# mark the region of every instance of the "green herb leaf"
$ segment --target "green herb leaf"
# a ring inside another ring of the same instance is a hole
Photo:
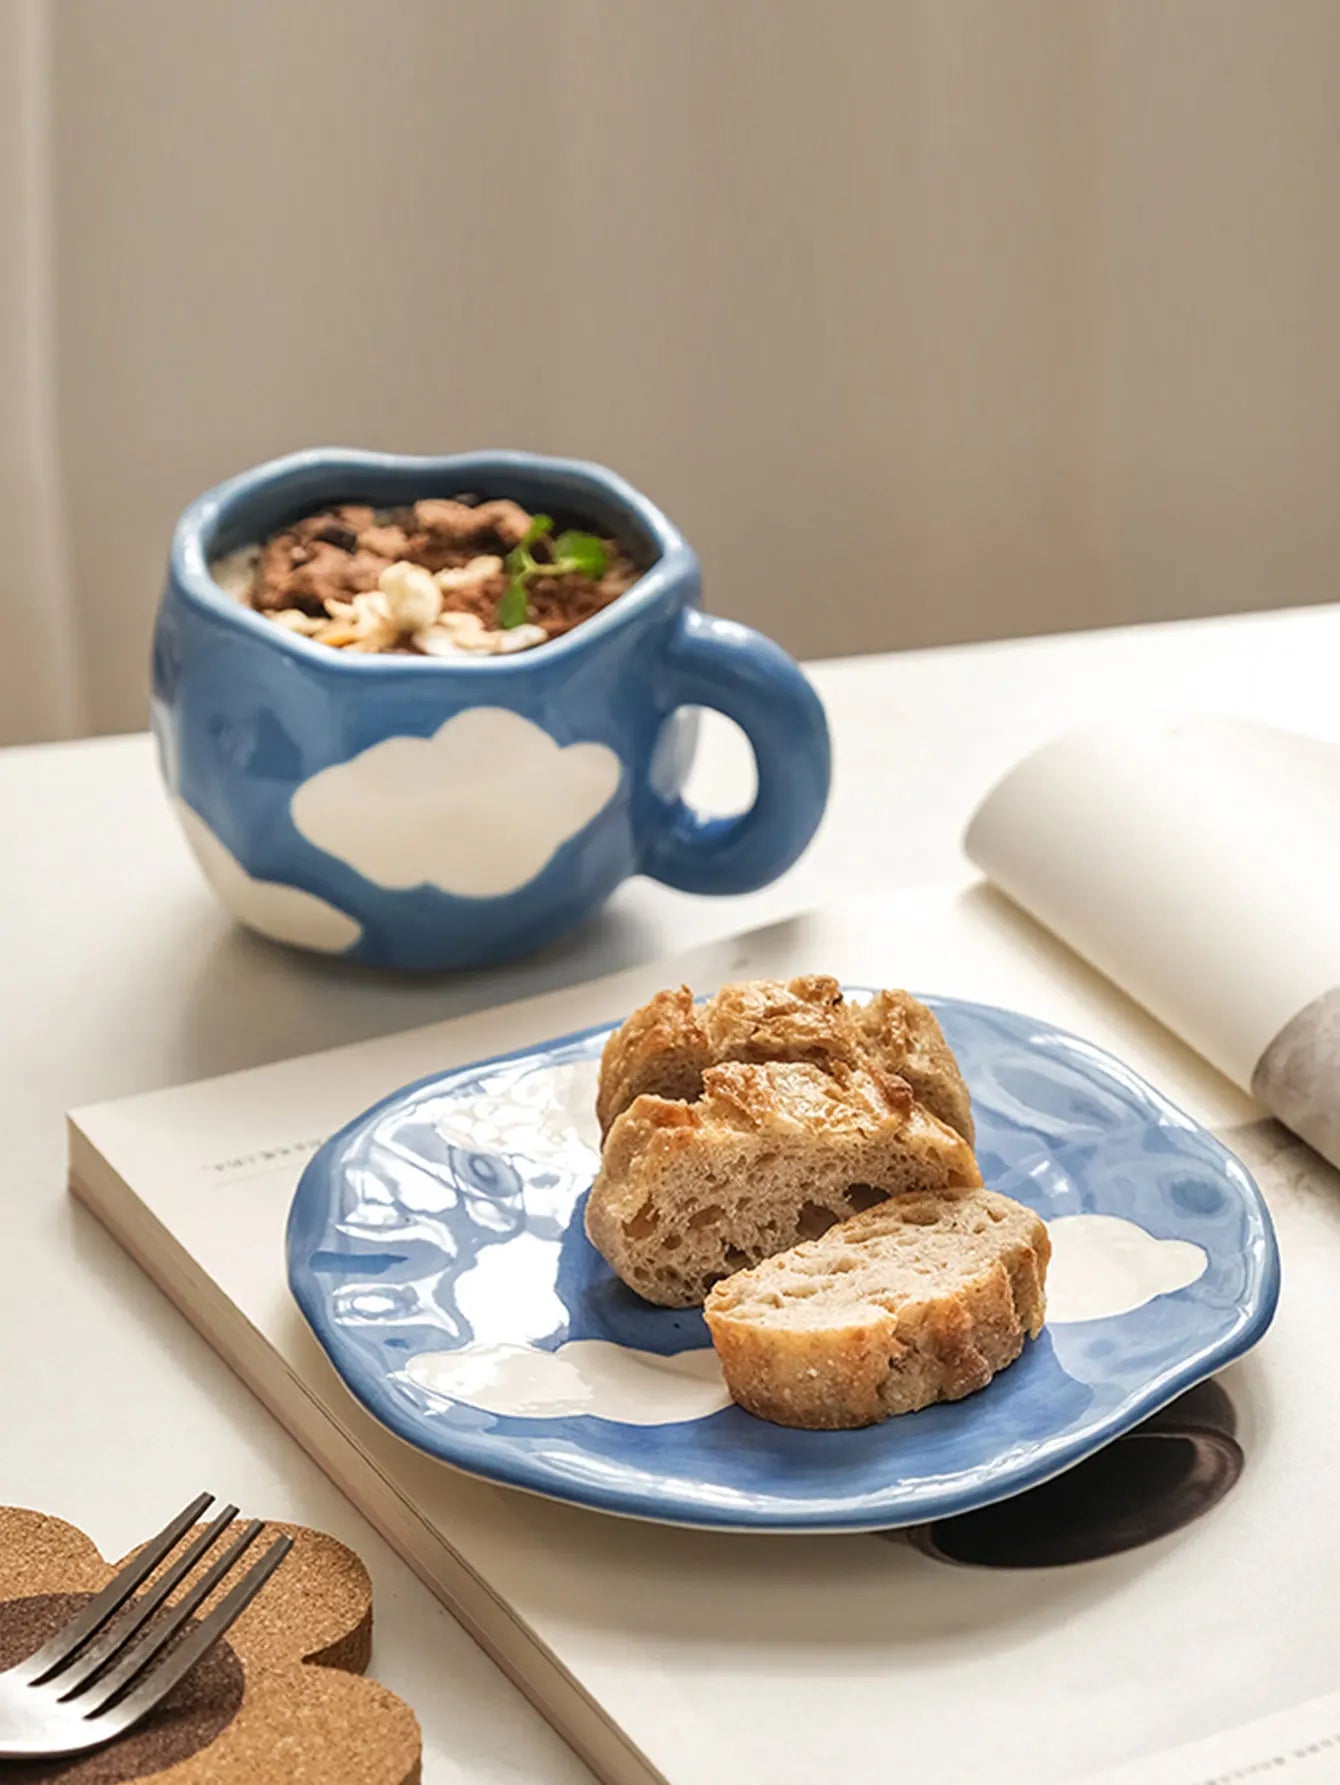
[[[521,575],[531,567],[532,561],[527,551],[521,545],[512,549],[505,557],[504,566],[511,577],[517,577]]]
[[[534,516],[520,543],[523,548],[528,546],[551,532],[554,524],[552,517],[540,514]]]
[[[501,628],[509,630],[525,623],[528,618],[528,599],[524,581],[519,577],[514,577],[501,599],[497,613],[498,624]]]
[[[578,531],[568,531],[559,535],[555,543],[555,555],[565,571],[572,571],[593,578],[601,577],[606,569],[607,558],[604,546],[597,536]]]

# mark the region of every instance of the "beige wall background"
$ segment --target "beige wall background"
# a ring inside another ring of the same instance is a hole
[[[1329,0],[391,0],[46,0],[43,17],[53,431],[79,641],[79,724],[109,730],[142,723],[147,635],[171,521],[188,498],[236,468],[300,445],[335,442],[429,451],[506,443],[602,458],[657,496],[702,552],[710,606],[768,629],[799,655],[824,655],[1334,599],[1340,562],[1340,2]],[[28,733],[71,728],[55,711]]]

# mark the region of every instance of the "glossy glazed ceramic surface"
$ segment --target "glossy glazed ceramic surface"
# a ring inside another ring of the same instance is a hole
[[[308,1321],[353,1393],[388,1427],[423,1450],[478,1475],[611,1512],[708,1527],[832,1531],[889,1527],[949,1517],[1035,1485],[1094,1451],[1254,1344],[1271,1320],[1278,1291],[1278,1260],[1269,1217],[1247,1170],[1210,1135],[1109,1055],[1040,1021],[972,1003],[931,999],[973,1091],[981,1166],[988,1184],[1033,1206],[1052,1226],[1057,1251],[1049,1291],[1055,1315],[1021,1359],[978,1395],[862,1431],[816,1434],[771,1427],[728,1404],[700,1312],[654,1309],[623,1287],[584,1237],[581,1209],[598,1157],[592,1102],[604,1028],[398,1090],[330,1140],[303,1172],[287,1231],[290,1285]]]
[[[639,493],[602,467],[512,452],[426,459],[337,451],[304,453],[260,467],[208,493],[187,510],[177,528],[154,638],[152,719],[164,776],[206,877],[240,920],[277,939],[388,966],[425,969],[487,964],[549,943],[589,915],[627,875],[642,872],[689,891],[731,894],[767,884],[801,854],[824,812],[831,765],[823,707],[798,668],[775,644],[744,627],[701,614],[698,560],[675,527]],[[470,488],[617,535],[646,569],[632,591],[571,634],[532,652],[471,661],[343,654],[279,628],[223,593],[208,572],[213,559],[329,502],[352,500],[387,506]],[[733,819],[703,820],[682,801],[701,705],[722,710],[747,732],[758,762],[758,793],[751,811]]]

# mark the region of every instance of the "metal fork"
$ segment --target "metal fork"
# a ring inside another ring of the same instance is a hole
[[[238,1509],[228,1504],[132,1605],[126,1603],[171,1554],[215,1498],[203,1493],[180,1513],[82,1609],[32,1656],[0,1674],[0,1759],[37,1758],[71,1754],[102,1745],[123,1734],[147,1716],[233,1624],[292,1548],[291,1538],[279,1537],[189,1634],[163,1655],[204,1600],[231,1572],[265,1526],[251,1520],[159,1620],[154,1616],[235,1520]]]

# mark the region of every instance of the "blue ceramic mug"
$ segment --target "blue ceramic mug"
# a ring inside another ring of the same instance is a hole
[[[278,940],[396,968],[433,969],[485,965],[543,946],[589,916],[625,877],[640,872],[687,892],[729,894],[755,889],[777,878],[805,849],[824,811],[830,778],[829,738],[820,700],[793,661],[775,644],[743,626],[702,614],[696,555],[658,508],[614,474],[589,464],[502,451],[427,459],[337,450],[304,452],[257,467],[205,494],[184,512],[176,531],[154,639],[152,715],[162,771],[191,845],[215,889],[240,922]],[[645,570],[625,596],[566,635],[528,652],[466,660],[344,653],[280,628],[226,593],[209,573],[213,560],[337,501],[389,507],[466,489],[508,498],[618,538]],[[681,797],[696,739],[696,707],[715,708],[740,724],[757,758],[757,796],[748,812],[724,820],[700,817]]]

